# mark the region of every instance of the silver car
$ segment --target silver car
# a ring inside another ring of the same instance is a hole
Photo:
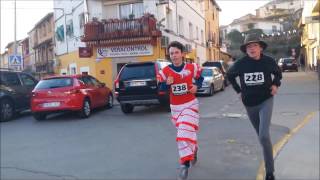
[[[204,80],[202,84],[202,87],[198,89],[197,94],[204,94],[212,96],[214,93],[215,92],[220,90],[223,91],[225,86],[224,85],[224,78],[222,72],[216,67],[203,67],[202,74],[202,75],[204,78]]]

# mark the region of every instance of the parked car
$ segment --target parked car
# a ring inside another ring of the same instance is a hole
[[[223,91],[225,87],[224,82],[224,78],[219,68],[215,67],[203,67],[202,71],[202,75],[204,78],[202,85],[202,87],[197,90],[197,94],[204,94],[212,96],[214,93],[215,92],[219,90]]]
[[[159,71],[160,70],[171,63],[171,62],[162,60],[152,62],[148,62],[130,63],[123,66],[118,75],[114,85],[115,89],[115,95],[121,106],[121,110],[125,113],[132,113],[135,106],[150,105],[154,105],[158,104],[166,106],[169,106],[169,94],[167,91],[165,92],[159,90],[159,83],[160,78]]]
[[[109,108],[113,108],[113,98],[112,91],[102,83],[93,77],[89,75],[62,75],[60,76],[54,76],[42,79],[37,85],[32,92],[31,105],[31,110],[35,119],[37,120],[41,120],[45,119],[48,114],[60,111],[75,111],[79,113],[80,117],[85,118],[89,117],[91,114],[91,110],[94,108],[105,106]]]
[[[16,112],[20,112],[30,108],[30,104],[31,92],[37,83],[38,82],[32,75],[22,72],[10,70],[11,69],[1,68],[0,71],[0,121],[7,121],[11,120],[14,116]]]
[[[286,58],[280,58],[278,64],[278,65],[283,72],[287,70],[293,70],[297,72],[298,72],[298,68],[297,61],[293,58],[290,57]]]
[[[217,60],[215,61],[206,61],[205,64],[204,62],[202,66],[205,67],[215,67],[219,68],[222,73],[224,77],[224,85],[227,86],[228,86],[229,82],[227,76],[227,72],[229,68],[229,65],[223,62],[225,61],[221,60]]]

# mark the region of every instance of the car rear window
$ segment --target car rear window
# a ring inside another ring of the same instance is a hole
[[[202,73],[201,75],[205,77],[212,76],[213,74],[212,70],[210,69],[204,69],[203,68]]]
[[[120,75],[120,80],[140,79],[151,78],[155,78],[155,69],[154,64],[141,64],[137,65],[128,65],[124,67]]]
[[[54,79],[49,79],[41,80],[37,85],[35,88],[36,89],[50,89],[64,87],[72,86],[73,84],[72,78],[52,78]]]
[[[292,63],[293,61],[293,59],[284,59],[284,63]]]

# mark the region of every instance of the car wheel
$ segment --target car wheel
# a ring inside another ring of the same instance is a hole
[[[7,99],[3,99],[2,101],[1,99],[0,106],[1,110],[0,115],[1,119],[0,121],[8,121],[12,119],[14,115],[14,107],[12,101],[11,101]]]
[[[45,120],[46,118],[46,114],[44,113],[33,113],[33,116],[36,120],[40,121],[41,120]]]
[[[109,109],[113,107],[113,103],[114,99],[113,100],[113,95],[110,93],[108,96],[107,103],[106,107]]]
[[[210,96],[213,96],[214,92],[214,85],[211,85],[209,93]]]
[[[134,106],[131,104],[121,104],[121,108],[122,112],[126,114],[131,113],[133,112]]]
[[[91,107],[90,102],[88,98],[85,98],[83,102],[83,105],[81,111],[79,113],[80,117],[83,118],[88,118],[91,114]]]

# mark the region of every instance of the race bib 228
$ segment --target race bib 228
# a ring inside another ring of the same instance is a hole
[[[244,76],[244,80],[246,85],[251,85],[249,86],[256,85],[260,85],[264,83],[264,76],[263,72],[256,72],[252,73],[245,73]]]

